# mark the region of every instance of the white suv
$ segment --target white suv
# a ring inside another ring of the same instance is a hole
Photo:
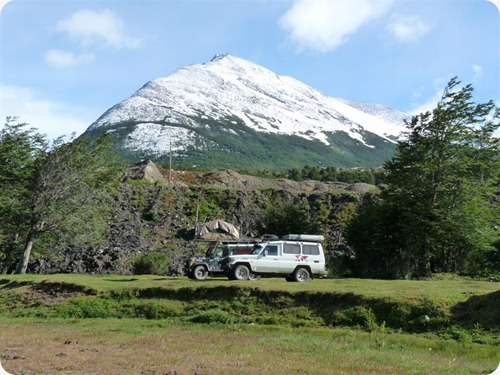
[[[247,280],[252,278],[252,274],[258,276],[262,275],[273,276],[285,276],[287,281],[307,282],[313,277],[326,277],[327,273],[326,269],[324,252],[320,242],[324,240],[323,236],[309,235],[286,235],[281,240],[273,241],[263,242],[255,246],[253,250],[250,254],[238,255],[232,255],[222,260],[221,267],[226,273],[230,279],[241,280]]]

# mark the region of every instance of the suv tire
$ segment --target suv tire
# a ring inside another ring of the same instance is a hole
[[[237,280],[249,280],[250,276],[250,272],[248,267],[245,265],[244,265],[241,264],[236,266],[233,272],[234,279]]]
[[[195,279],[201,281],[206,280],[208,276],[208,270],[203,266],[201,265],[197,265],[199,266],[194,267],[192,274]]]
[[[309,281],[311,276],[310,275],[309,271],[305,268],[300,267],[299,269],[298,267],[294,273],[294,279],[295,281],[304,283]]]

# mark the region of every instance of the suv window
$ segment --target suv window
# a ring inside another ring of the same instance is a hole
[[[273,256],[277,256],[278,254],[278,246],[276,245],[269,245],[264,249],[267,251],[267,255]]]
[[[318,245],[303,245],[302,249],[302,253],[308,255],[318,255],[320,254]]]
[[[287,254],[300,254],[300,245],[298,244],[293,244],[285,243],[283,248],[283,252]]]

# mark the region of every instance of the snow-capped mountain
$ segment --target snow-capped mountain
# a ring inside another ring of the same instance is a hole
[[[187,66],[179,69],[170,75],[150,81],[129,98],[111,108],[87,129],[87,133],[91,134],[105,130],[116,134],[119,147],[135,158],[141,157],[160,158],[168,153],[171,146],[180,164],[204,164],[206,157],[219,164],[210,167],[237,167],[249,157],[257,157],[263,166],[273,160],[285,167],[297,162],[297,167],[306,164],[323,164],[343,166],[379,166],[393,151],[395,142],[404,128],[404,119],[409,117],[401,112],[379,105],[329,97],[291,77],[280,76],[261,66],[231,55],[218,55],[207,63]],[[219,160],[223,155],[230,163]]]

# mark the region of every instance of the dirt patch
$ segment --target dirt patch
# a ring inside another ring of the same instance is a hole
[[[95,327],[103,324],[96,322],[94,327],[89,326],[77,328],[65,325],[51,325],[29,324],[17,326],[15,330],[3,330],[0,324],[0,341],[9,345],[1,357],[2,365],[7,372],[14,374],[108,374],[174,375],[245,374],[249,369],[253,374],[250,357],[243,361],[232,361],[228,352],[220,362],[214,357],[212,340],[228,341],[228,348],[239,345],[237,338],[228,339],[223,333],[216,332],[214,336],[190,334],[182,329],[159,329],[152,331],[131,323],[128,328],[121,327],[120,331],[108,330],[104,327]],[[271,372],[258,371],[254,373],[267,374]],[[250,336],[254,341],[258,338]],[[231,363],[231,367],[226,366]]]
[[[43,281],[30,287],[28,293],[31,298],[47,303],[57,303],[66,299],[80,295],[96,295],[97,291],[91,288],[75,284],[63,282],[53,282]]]

